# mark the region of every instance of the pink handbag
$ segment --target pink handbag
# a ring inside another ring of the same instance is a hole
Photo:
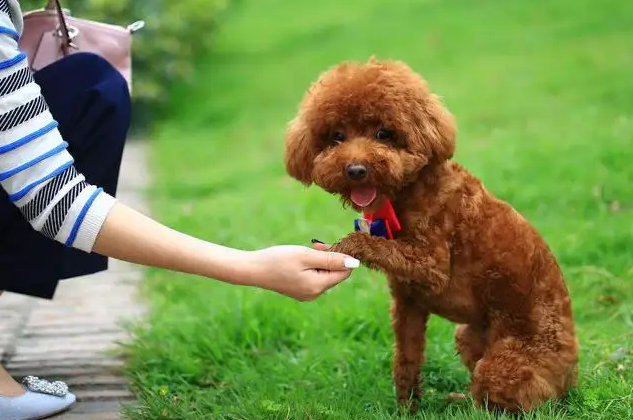
[[[141,20],[124,27],[70,16],[69,12],[61,7],[59,0],[49,0],[45,8],[27,12],[23,14],[24,25],[19,47],[26,53],[31,70],[36,71],[74,52],[90,52],[101,56],[113,65],[123,76],[127,81],[131,92],[132,84],[132,35],[144,26],[144,22]]]

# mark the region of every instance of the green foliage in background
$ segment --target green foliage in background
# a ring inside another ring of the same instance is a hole
[[[196,56],[199,52],[208,50],[212,41],[212,34],[217,24],[219,14],[227,7],[229,0],[61,0],[62,7],[69,9],[74,17],[92,19],[103,22],[125,26],[137,20],[144,20],[146,24],[144,28],[135,34],[133,46],[133,90],[136,115],[147,117],[147,112],[159,109],[165,104],[168,98],[166,88],[174,81],[187,80],[191,77]],[[44,7],[47,0],[21,0],[20,4],[24,12]]]

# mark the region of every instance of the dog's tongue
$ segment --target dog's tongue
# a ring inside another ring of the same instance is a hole
[[[376,188],[372,187],[366,187],[364,188],[353,189],[351,192],[351,201],[359,207],[363,208],[371,205],[377,196],[377,192]]]

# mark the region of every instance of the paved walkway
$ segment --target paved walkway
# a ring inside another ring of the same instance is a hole
[[[95,275],[63,281],[60,285],[53,301],[47,301],[6,293],[0,299],[0,354],[3,363],[14,377],[33,375],[52,380],[58,379],[67,382],[79,399],[74,409],[54,420],[119,420],[119,407],[121,402],[129,402],[132,398],[125,380],[118,371],[123,362],[105,353],[114,346],[116,341],[127,338],[119,321],[132,319],[143,315],[143,308],[136,296],[137,286],[142,274],[138,267],[117,261],[111,261],[109,270]],[[143,188],[149,183],[144,142],[130,141],[126,148],[119,186],[119,199],[144,212],[148,211],[143,196]]]

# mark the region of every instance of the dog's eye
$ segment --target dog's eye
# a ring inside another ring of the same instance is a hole
[[[379,140],[388,140],[393,139],[394,135],[393,131],[386,129],[379,129],[375,134],[375,138]]]
[[[346,138],[344,133],[339,131],[338,131],[331,133],[330,139],[335,142],[341,142],[345,140],[345,138]]]

